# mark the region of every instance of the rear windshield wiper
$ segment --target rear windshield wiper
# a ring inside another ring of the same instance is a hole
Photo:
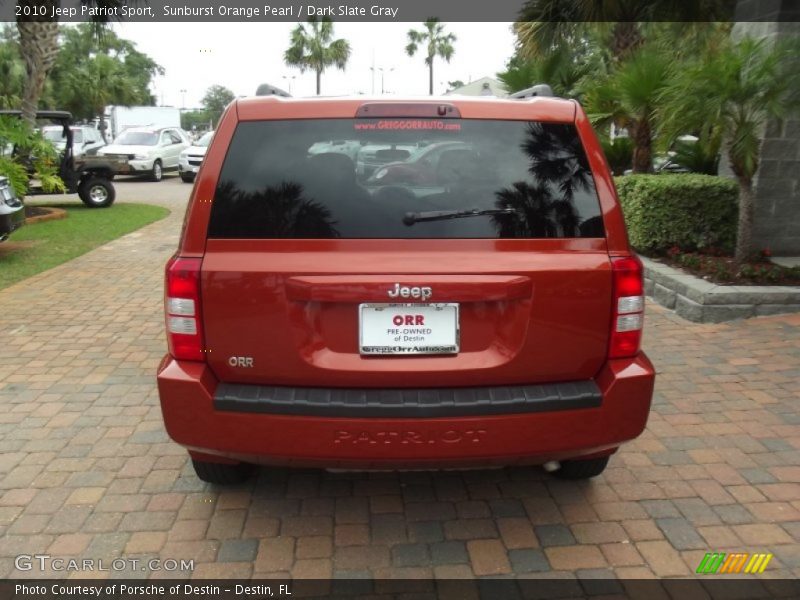
[[[410,226],[418,222],[431,221],[450,219],[473,217],[478,216],[507,214],[512,215],[518,214],[516,209],[509,207],[504,208],[486,209],[476,209],[478,208],[459,210],[436,211],[418,212],[407,212],[402,221],[405,225]]]

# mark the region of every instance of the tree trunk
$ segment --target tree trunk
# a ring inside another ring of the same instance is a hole
[[[744,176],[737,176],[737,181],[739,185],[739,211],[737,229],[737,236],[735,254],[735,260],[737,264],[741,264],[751,259],[754,253],[754,249],[752,235],[754,216],[754,201],[752,183],[752,179]]]
[[[321,92],[321,77],[322,71],[320,70],[316,70],[316,95],[320,96]]]
[[[35,117],[48,73],[55,63],[58,53],[58,23],[54,21],[45,22],[19,21],[17,25],[19,36],[20,51],[25,62],[27,77],[24,86],[22,102],[22,118],[32,126],[35,126]]]
[[[434,80],[433,61],[433,57],[431,57],[429,68],[429,95],[434,95]]]
[[[644,41],[637,22],[627,21],[616,22],[613,29],[612,52],[614,57],[617,61],[621,61],[638,48]]]
[[[650,123],[644,118],[637,121],[632,127],[633,139],[634,145],[632,167],[634,173],[652,173],[652,135]]]

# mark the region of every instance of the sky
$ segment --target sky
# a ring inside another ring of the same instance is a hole
[[[313,95],[315,91],[315,75],[311,70],[304,73],[284,65],[283,54],[289,43],[290,32],[296,23],[118,23],[114,25],[118,35],[135,42],[139,50],[149,55],[166,70],[165,75],[156,79],[152,87],[158,104],[187,108],[198,107],[207,88],[215,84],[223,85],[239,96],[253,95],[259,83],[270,83],[299,96]],[[385,92],[409,95],[428,94],[428,71],[421,53],[409,58],[405,52],[407,30],[422,29],[422,23],[370,23],[336,22],[334,35],[350,41],[351,57],[344,72],[334,68],[324,71],[322,79],[322,95],[381,94],[381,67]],[[438,58],[434,61],[434,92],[446,92],[448,81],[461,80],[466,82],[501,72],[514,50],[514,39],[509,23],[446,23],[446,30],[456,34],[455,53],[449,64]]]

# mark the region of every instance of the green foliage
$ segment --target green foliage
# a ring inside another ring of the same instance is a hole
[[[351,53],[350,44],[344,39],[333,39],[334,32],[333,23],[330,19],[326,17],[320,20],[312,17],[306,24],[299,24],[292,30],[289,47],[284,54],[284,61],[287,66],[296,67],[302,71],[313,70],[316,74],[316,94],[321,94],[321,75],[329,67],[334,66],[343,71]]]
[[[508,61],[506,71],[497,74],[499,80],[503,82],[510,93],[520,91],[540,83],[547,83],[557,96],[566,97],[576,96],[579,82],[592,70],[591,63],[577,53],[574,47],[559,46],[555,48],[547,55],[539,58],[531,59],[522,58],[518,52]]]
[[[701,173],[711,175],[718,175],[720,145],[717,141],[705,139],[699,139],[695,142],[684,142],[678,141],[675,146],[674,155],[671,160],[675,163],[685,168],[694,173]]]
[[[18,42],[15,31],[11,25],[6,24],[0,33],[0,109],[18,108],[21,104],[22,93],[26,76],[24,64],[19,54]]]
[[[29,178],[27,170],[24,165],[16,161],[11,156],[3,155],[0,158],[0,174],[8,179],[12,188],[15,190],[15,194],[19,197],[23,197],[26,192]]]
[[[33,130],[26,122],[18,117],[0,117],[0,175],[7,176],[18,197],[22,197],[26,195],[31,177],[37,178],[45,191],[53,193],[65,191],[65,185],[58,176],[59,156],[54,146],[44,138],[39,130]]]
[[[656,126],[655,119],[660,95],[674,73],[674,59],[661,44],[650,42],[643,46],[626,60],[620,63],[606,76],[595,77],[594,82],[588,85],[584,99],[587,111],[594,124],[603,125],[613,122],[618,126],[628,128],[634,145],[633,172],[644,173],[652,171],[652,156]]]
[[[727,140],[727,150],[733,172],[746,181],[751,181],[757,170],[760,161],[761,129],[769,118],[782,118],[800,107],[800,71],[797,67],[797,57],[800,52],[800,39],[782,40],[772,47],[765,41],[746,37],[738,41],[728,40],[709,49],[681,70],[665,92],[663,115],[665,135],[674,137],[693,127],[710,138]]]
[[[611,50],[615,60],[621,60],[637,48],[650,33],[651,25],[680,21],[672,27],[682,34],[693,30],[695,22],[731,22],[734,14],[735,0],[702,0],[691,2],[676,2],[672,0],[620,0],[601,2],[594,0],[527,0],[523,6],[515,30],[524,56],[539,56],[547,54],[552,47],[564,44],[568,46],[585,35],[587,30],[595,30],[601,34],[607,47]]]
[[[548,82],[557,94],[580,98],[595,126],[605,127],[611,124],[627,129],[634,144],[633,171],[651,173],[654,148],[665,150],[672,143],[661,134],[664,113],[661,109],[664,90],[686,63],[721,43],[729,34],[730,24],[709,22],[709,16],[719,12],[721,4],[715,0],[705,0],[690,7],[668,2],[647,3],[622,1],[607,3],[582,1],[567,3],[556,0],[530,0],[522,11],[529,20],[514,24],[519,47],[502,78],[512,90],[522,89],[538,81]],[[699,22],[670,22],[669,15],[675,12],[696,11]],[[700,136],[706,148],[711,148],[720,141]],[[697,129],[684,126],[675,136],[687,133],[698,135]]]
[[[735,243],[738,209],[737,203],[738,189],[734,181],[724,178],[698,174],[665,174],[661,175],[633,175],[614,178],[622,207],[631,243],[636,249],[645,253],[662,253],[673,247],[686,251],[714,247],[731,250]]]
[[[201,102],[204,108],[205,115],[207,120],[209,119],[216,125],[225,109],[235,98],[235,94],[227,88],[221,85],[211,85],[207,90]]]
[[[69,110],[77,120],[89,120],[102,114],[106,105],[153,105],[155,100],[149,90],[153,78],[164,73],[163,68],[147,55],[136,50],[135,44],[117,36],[115,32],[107,28],[98,29],[95,24],[83,23],[73,27],[62,27],[59,54],[49,78],[51,83],[44,97],[44,104],[52,108]]]
[[[440,23],[437,18],[431,18],[424,21],[425,31],[409,30],[407,33],[408,43],[405,49],[407,54],[413,57],[421,45],[425,50],[424,55],[426,64],[430,66],[433,62],[434,58],[438,56],[449,62],[454,52],[453,44],[457,39],[455,35],[451,33],[444,34],[444,25]]]
[[[181,111],[181,127],[187,131],[191,131],[195,129],[200,130],[205,130],[212,126],[210,123],[210,116],[206,110],[196,110],[192,111]]]
[[[104,54],[97,54],[84,61],[72,72],[63,84],[62,93],[65,98],[65,105],[74,107],[87,119],[97,115],[103,123],[105,107],[109,105],[131,105],[136,103],[138,98],[132,83],[125,75],[123,66],[117,61]]]
[[[609,140],[603,136],[601,143],[609,165],[614,175],[621,175],[632,166],[633,150],[633,143],[631,139],[627,137],[617,137],[613,140]]]
[[[753,182],[761,160],[761,141],[763,129],[768,120],[784,118],[800,109],[800,71],[797,67],[797,57],[800,53],[800,38],[794,36],[772,43],[747,37],[737,40],[728,39],[721,43],[710,47],[680,72],[664,94],[663,127],[666,136],[674,136],[688,127],[695,127],[700,133],[700,137],[718,143],[724,139],[730,166],[740,186],[740,204],[736,254],[737,262],[742,263],[754,253],[752,229],[754,218]]]
[[[88,120],[101,115],[106,105],[153,105],[155,100],[148,89],[155,75],[163,74],[164,70],[147,55],[138,51],[133,43],[119,37],[111,30],[88,23],[83,23],[76,26],[61,26],[59,51],[53,67],[49,74],[39,103],[40,107],[70,111],[76,120]],[[20,108],[26,78],[25,65],[22,59],[19,38],[14,29],[7,26],[0,33],[0,108]]]

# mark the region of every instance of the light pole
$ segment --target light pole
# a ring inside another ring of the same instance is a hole
[[[370,70],[374,73],[377,69],[381,74],[381,94],[383,95],[385,92],[385,72],[392,72],[394,69],[394,67],[387,68],[383,67],[370,67]]]
[[[180,92],[182,96],[182,109],[185,110],[185,95],[187,92],[187,90],[185,89],[181,89]]]
[[[291,96],[292,90],[292,84],[293,80],[297,77],[295,75],[289,76],[284,75],[283,77],[282,75],[282,79],[287,80],[288,84],[288,92]]]

